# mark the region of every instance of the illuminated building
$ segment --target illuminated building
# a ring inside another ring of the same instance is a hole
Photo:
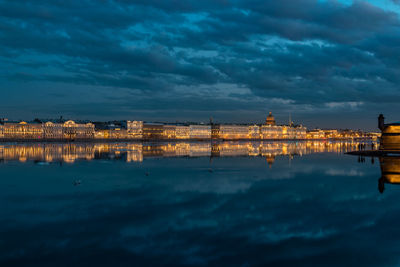
[[[260,131],[260,138],[266,140],[271,139],[269,140],[280,139],[306,139],[307,137],[307,129],[304,127],[300,125],[301,126],[294,126],[292,122],[288,125],[278,126],[271,112],[270,112],[266,119],[266,120],[265,124],[261,126]]]
[[[307,133],[307,139],[323,139],[325,138],[325,134],[324,131],[323,131],[319,129],[315,129],[313,130],[309,130]]]
[[[52,139],[65,139],[69,140],[82,139],[93,139],[95,136],[95,131],[93,123],[80,124],[70,120],[63,123],[59,123],[47,122],[41,125],[43,133],[43,138],[51,140]]]
[[[382,132],[380,143],[380,149],[383,150],[400,150],[400,123],[395,123],[385,124],[383,115],[381,114],[378,119],[378,126],[379,128]]]
[[[143,124],[143,139],[162,139],[163,137],[163,126],[162,124],[150,123],[145,123],[147,124]]]
[[[43,134],[45,139],[63,139],[63,125],[64,124],[60,123],[47,122],[43,124]]]
[[[219,138],[229,140],[246,139],[250,138],[248,137],[249,131],[248,126],[234,125],[220,125],[219,128]]]
[[[335,129],[331,129],[329,130],[323,130],[325,137],[326,138],[338,138],[340,136],[338,132],[339,131]]]
[[[127,129],[129,137],[130,138],[137,139],[141,139],[143,136],[143,121],[127,121]]]
[[[265,124],[268,125],[275,126],[276,124],[274,116],[273,117],[272,112],[269,112],[269,115],[267,116]]]
[[[189,139],[190,137],[190,130],[189,126],[176,126],[176,139]]]
[[[207,125],[190,125],[189,128],[189,138],[192,139],[210,139],[211,137],[211,126]]]
[[[358,139],[367,138],[375,140],[379,137],[379,134],[371,133],[366,134],[360,131],[344,130],[323,130],[317,129],[309,131],[303,126],[295,126],[292,122],[288,125],[277,125],[274,117],[270,111],[263,125],[235,125],[221,124],[201,125],[189,125],[191,126],[149,123],[144,124],[143,121],[114,121],[111,125],[104,122],[96,122],[94,127],[93,123],[80,124],[70,120],[64,123],[47,122],[42,124],[38,123],[28,123],[24,122],[16,123],[5,123],[0,119],[0,138],[10,140],[27,139],[56,140],[117,139],[126,140],[130,139],[145,140],[172,140],[176,139],[181,140],[187,140],[191,139],[196,140],[220,139],[225,140],[277,140],[324,139]],[[400,147],[400,123],[394,124],[383,124],[382,149],[391,149],[394,147]]]
[[[282,139],[283,134],[283,130],[281,126],[279,126],[268,124],[270,125],[262,125],[260,131],[260,135],[261,139]]]
[[[214,139],[219,139],[220,137],[220,125],[218,124],[212,124],[211,127],[211,138]]]
[[[5,139],[42,139],[43,137],[43,131],[42,124],[36,123],[31,123],[22,122],[18,123],[5,123],[3,129],[4,133],[3,135]]]
[[[282,126],[262,125],[260,131],[261,139],[272,139],[270,140],[279,139],[306,139],[307,137],[307,131],[305,127],[301,126]]]
[[[164,125],[163,130],[163,137],[166,139],[176,139],[176,126],[174,125]]]
[[[110,138],[113,139],[128,139],[129,137],[127,129],[120,128],[116,128],[114,129],[110,129]]]
[[[260,139],[260,126],[256,125],[250,125],[252,126],[248,126],[248,138],[253,139]]]
[[[95,139],[109,139],[110,137],[110,131],[106,129],[95,129]]]
[[[124,123],[118,122],[109,123],[95,122],[95,136],[94,134],[95,139],[126,139],[131,138],[133,137],[129,136],[128,131],[126,128]]]
[[[283,138],[286,139],[306,139],[307,137],[306,135],[307,131],[305,127],[301,126],[283,126],[283,131],[284,135]]]
[[[66,121],[63,125],[63,139],[71,140],[80,139],[93,139],[94,137],[95,129],[94,124],[90,123],[82,124],[75,123],[74,121],[70,120]]]

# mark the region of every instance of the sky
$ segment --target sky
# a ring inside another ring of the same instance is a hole
[[[383,113],[388,121],[399,121],[400,99],[400,0],[365,1],[313,0],[169,0],[81,0],[77,1],[51,0],[20,1],[0,0],[0,116],[14,120],[23,119],[64,117],[74,119],[106,120],[119,119],[174,122],[179,121],[208,122],[211,116],[215,122],[262,123],[270,110],[280,124],[288,123],[289,115],[294,122],[309,127],[376,130],[378,114]]]

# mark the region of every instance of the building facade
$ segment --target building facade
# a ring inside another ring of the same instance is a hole
[[[163,137],[163,125],[161,124],[143,124],[143,139],[162,139]]]
[[[114,129],[99,129],[95,131],[95,138],[98,139],[128,139],[129,137],[127,130],[122,128],[116,128]]]
[[[70,120],[66,121],[63,125],[63,139],[69,140],[82,139],[93,139],[95,135],[95,128],[94,124],[90,123],[82,124],[75,123],[74,121]]]
[[[174,125],[164,125],[163,130],[163,138],[166,139],[176,139],[176,126]]]
[[[378,126],[382,133],[380,141],[380,149],[383,150],[396,150],[396,151],[400,150],[400,123],[395,123],[385,124],[384,122],[384,118],[382,114],[380,114],[378,118]]]
[[[307,133],[307,139],[321,139],[325,138],[325,134],[324,131],[323,131],[319,129],[312,129],[314,130],[309,130]]]
[[[307,137],[307,131],[305,127],[301,126],[283,126],[282,132],[283,134],[282,138],[285,139],[306,139]]]
[[[211,126],[209,125],[190,125],[189,128],[189,138],[192,139],[210,139],[211,137]]]
[[[36,123],[31,123],[21,122],[19,123],[5,123],[3,127],[3,131],[4,133],[3,135],[5,139],[42,139],[43,137],[43,131],[42,124]]]
[[[265,124],[268,125],[275,126],[276,124],[276,122],[274,116],[273,117],[272,112],[269,112],[269,115],[267,116]]]
[[[305,127],[301,126],[282,126],[262,125],[261,127],[260,136],[261,134],[261,139],[268,139],[272,140],[277,139],[307,139],[307,130]]]
[[[214,139],[219,139],[220,137],[220,125],[218,124],[212,124],[211,127],[211,138]]]
[[[242,139],[247,139],[249,138],[248,133],[249,133],[248,126],[234,125],[220,125],[219,131],[219,135],[221,139],[233,140]]]
[[[127,131],[130,138],[135,139],[141,139],[143,136],[143,121],[127,121]]]
[[[268,125],[264,124],[266,125],[262,125],[260,129],[260,138],[263,139],[282,139],[283,133],[283,129],[281,126],[271,125],[270,124]]]
[[[248,126],[248,135],[250,139],[260,139],[260,126],[256,125],[250,125],[252,126]]]
[[[176,126],[176,139],[189,139],[190,137],[190,130],[189,126]]]
[[[60,123],[47,122],[42,125],[43,129],[43,134],[45,139],[63,139],[63,125],[64,124]]]

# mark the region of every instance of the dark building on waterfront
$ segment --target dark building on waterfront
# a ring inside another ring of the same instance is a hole
[[[381,113],[378,118],[378,127],[381,131],[382,132],[380,145],[380,149],[383,150],[400,150],[400,122],[396,123],[385,124],[384,119],[384,117]]]

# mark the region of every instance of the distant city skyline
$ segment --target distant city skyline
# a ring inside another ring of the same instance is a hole
[[[400,2],[393,0],[369,0],[361,1],[339,0],[298,0],[262,1],[258,0],[216,1],[207,0],[167,1],[150,0],[114,1],[87,0],[83,1],[21,1],[5,0],[0,2],[0,69],[0,116],[15,120],[31,120],[35,118],[56,118],[62,116],[76,120],[135,120],[171,122],[180,121],[208,122],[211,116],[215,121],[231,123],[263,122],[268,111],[272,111],[280,124],[287,124],[290,113],[293,121],[311,128],[345,128],[377,131],[376,119],[380,112],[384,114],[388,122],[399,121],[400,83],[400,16]]]
[[[210,119],[212,119],[213,123],[222,124],[264,124],[268,113],[265,113],[264,116],[259,119],[254,119],[250,121],[246,121],[246,117],[240,120],[240,116],[232,116],[226,120],[219,119],[214,117],[196,119],[196,117],[189,118],[185,120],[173,119],[166,117],[164,120],[149,116],[147,120],[136,116],[130,117],[126,115],[124,116],[113,117],[105,116],[95,116],[75,115],[67,116],[63,115],[55,116],[43,117],[28,116],[26,117],[17,118],[2,116],[0,119],[5,119],[9,121],[33,121],[37,118],[43,122],[50,121],[56,121],[61,118],[65,121],[69,120],[95,122],[107,122],[118,121],[137,120],[152,123],[187,123],[210,124]],[[376,122],[378,116],[371,118],[362,117],[360,121],[371,123],[370,127],[364,128],[355,126],[362,124],[355,122],[349,122],[345,121],[338,124],[331,123],[336,115],[335,114],[329,115],[325,119],[314,121],[310,118],[303,121],[295,120],[297,119],[290,114],[286,116],[274,113],[273,114],[276,119],[277,125],[289,125],[289,117],[294,125],[303,125],[310,129],[349,129],[379,132],[378,126]],[[394,122],[395,116],[385,116],[387,122]],[[337,127],[332,125],[340,125]],[[233,117],[237,119],[232,119]]]

